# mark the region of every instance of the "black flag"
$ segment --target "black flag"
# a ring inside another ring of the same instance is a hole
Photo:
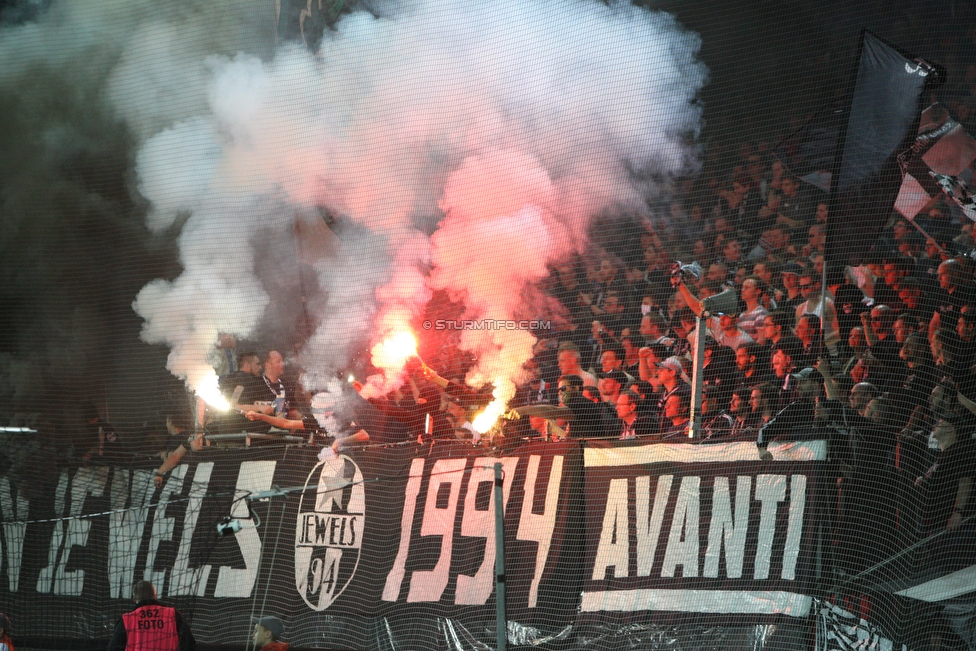
[[[827,225],[826,259],[830,266],[857,264],[874,243],[892,211],[902,180],[898,156],[910,148],[917,133],[923,89],[939,76],[937,67],[905,54],[865,30],[861,36],[861,46],[856,74],[848,105],[831,105],[824,108],[799,130],[778,146],[775,151],[794,176],[831,193],[830,210]]]
[[[846,108],[840,100],[826,106],[811,118],[798,130],[786,138],[774,148],[774,153],[783,163],[792,175],[826,192],[830,192],[832,172],[836,162],[839,138],[843,127]]]
[[[891,214],[903,178],[897,156],[911,147],[917,133],[923,91],[927,83],[939,78],[935,67],[903,53],[865,30],[862,37],[859,61],[847,122],[841,137],[842,150],[837,181],[831,186],[832,194],[827,227],[826,258],[829,266],[857,264],[870,249]]]

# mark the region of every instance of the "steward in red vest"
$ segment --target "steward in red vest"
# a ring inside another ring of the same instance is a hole
[[[123,615],[115,629],[107,651],[194,651],[196,647],[195,640],[189,627],[176,609],[159,603],[156,599],[155,587],[149,581],[141,581],[133,587],[133,598],[137,604],[137,609]]]

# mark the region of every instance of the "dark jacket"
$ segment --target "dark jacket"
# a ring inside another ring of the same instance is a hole
[[[573,417],[569,425],[569,436],[577,439],[603,437],[607,435],[604,424],[603,413],[600,405],[580,395],[574,395],[565,401],[564,405],[572,411]]]

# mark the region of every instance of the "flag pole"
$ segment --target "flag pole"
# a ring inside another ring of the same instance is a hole
[[[928,242],[936,246],[940,253],[946,253],[946,249],[945,249],[931,236],[919,225],[914,221],[914,217],[908,220],[910,224],[920,232],[926,240]]]
[[[495,566],[496,608],[496,651],[505,651],[507,644],[507,607],[504,514],[503,467],[501,463],[494,463],[494,486],[493,491],[494,503],[495,543]]]
[[[861,60],[863,56],[865,37],[868,29],[862,29],[859,36],[857,49],[852,65],[847,88],[844,98],[844,104],[838,136],[838,140],[830,173],[827,222],[837,218],[837,212],[840,206],[839,178],[849,129],[850,119]],[[828,255],[828,248],[832,244],[837,245],[830,236],[831,231],[825,223],[825,243],[821,279],[820,312],[820,350],[823,355],[826,344],[825,315],[828,269],[832,256]]]

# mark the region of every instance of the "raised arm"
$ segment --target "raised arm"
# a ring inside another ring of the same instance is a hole
[[[421,369],[424,376],[427,380],[443,389],[449,387],[450,381],[440,376],[431,368],[425,364],[423,364]]]
[[[830,373],[829,367],[829,363],[825,361],[821,358],[816,361],[815,369],[823,376],[825,395],[828,400],[839,400],[839,390],[836,382]]]
[[[638,350],[639,358],[639,374],[641,381],[650,382],[652,377],[652,372],[650,368],[650,363],[651,349],[647,347],[643,347]]]
[[[698,298],[687,286],[683,280],[678,283],[677,287],[679,291],[685,299],[688,306],[695,314],[695,315],[700,317],[702,314],[702,310],[700,302]]]
[[[869,312],[864,311],[860,315],[860,319],[866,342],[868,347],[873,347],[877,345],[878,339],[871,322]]]

